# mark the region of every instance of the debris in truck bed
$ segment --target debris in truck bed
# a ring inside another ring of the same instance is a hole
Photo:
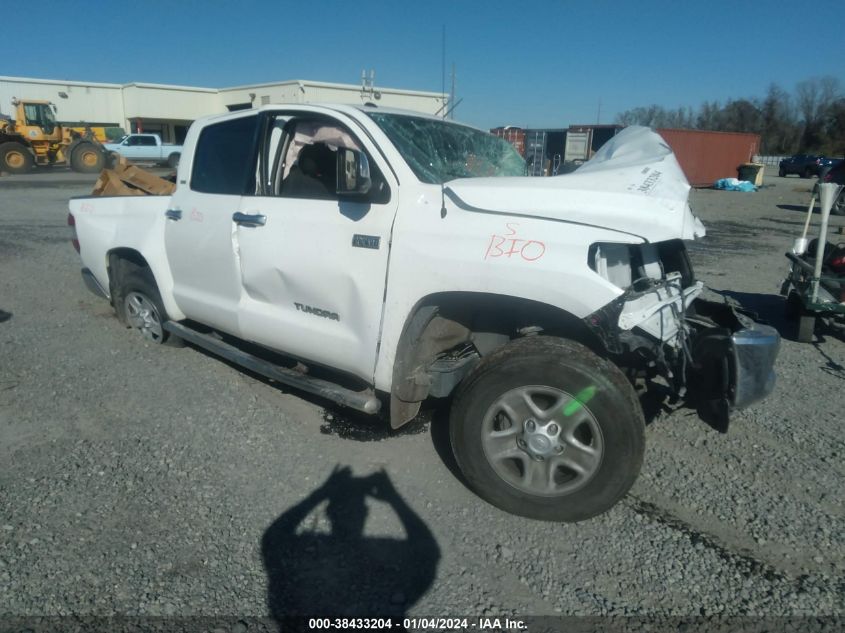
[[[104,169],[101,173],[92,192],[92,196],[119,196],[142,195],[171,195],[175,189],[175,183],[155,175],[137,166],[127,164],[126,160],[121,157],[112,169]]]

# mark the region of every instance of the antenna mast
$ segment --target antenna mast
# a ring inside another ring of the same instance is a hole
[[[455,102],[455,86],[456,80],[455,65],[453,61],[452,65],[451,82],[451,89],[449,101],[450,107],[450,118],[454,120],[454,110],[457,105]]]

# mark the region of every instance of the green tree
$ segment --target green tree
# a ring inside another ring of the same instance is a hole
[[[720,131],[757,133],[761,135],[763,154],[790,154],[800,151],[810,153],[825,153],[835,156],[845,156],[845,97],[836,78],[827,76],[810,78],[797,84],[793,96],[776,84],[770,84],[763,100],[752,97],[728,100],[723,107],[716,101],[704,101],[695,112],[690,107],[680,107],[672,111],[656,104],[646,107],[636,107],[621,113],[617,118],[617,122],[624,125],[645,125],[653,127],[673,127]]]

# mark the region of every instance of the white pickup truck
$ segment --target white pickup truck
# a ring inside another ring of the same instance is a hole
[[[109,143],[104,145],[107,150],[117,153],[130,161],[145,162],[154,162],[174,168],[178,166],[183,146],[163,143],[158,134],[142,133],[134,133],[123,136],[113,143]]]
[[[120,320],[154,343],[187,341],[288,385],[373,415],[383,409],[395,429],[413,419],[424,399],[451,397],[450,429],[453,451],[468,482],[484,499],[509,512],[547,520],[579,521],[607,510],[628,492],[640,469],[644,451],[644,418],[636,389],[659,381],[708,416],[725,423],[731,410],[749,405],[772,391],[779,337],[772,328],[756,323],[737,306],[702,300],[683,241],[704,233],[688,204],[689,187],[671,150],[648,128],[630,128],[612,139],[594,158],[569,176],[525,178],[523,161],[506,142],[473,128],[422,115],[371,107],[281,105],[201,119],[190,128],[172,197],[73,198],[69,216],[88,288],[111,301]]]

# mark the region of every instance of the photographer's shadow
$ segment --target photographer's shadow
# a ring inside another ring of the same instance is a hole
[[[262,556],[268,579],[267,603],[271,615],[282,627],[291,617],[401,617],[429,589],[435,577],[441,552],[431,531],[401,497],[384,471],[365,477],[354,477],[347,467],[334,470],[325,483],[302,501],[282,514],[266,531],[262,539]],[[367,497],[386,503],[397,516],[405,532],[405,538],[364,536],[364,529],[369,512],[366,503]],[[325,502],[326,521],[320,521],[319,507]]]

